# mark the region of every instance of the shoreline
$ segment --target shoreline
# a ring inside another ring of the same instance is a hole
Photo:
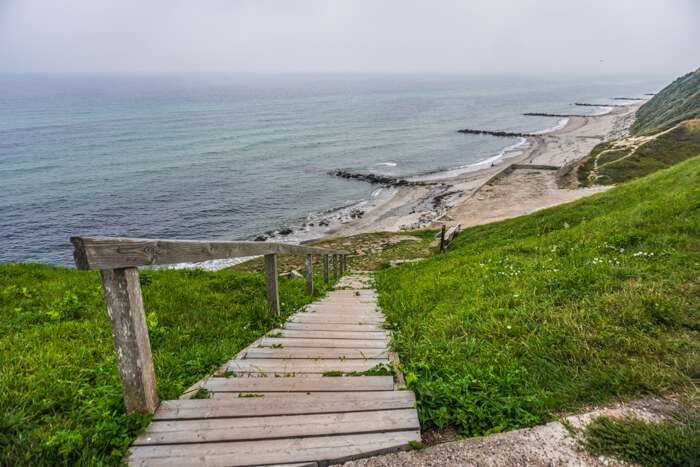
[[[462,228],[520,216],[606,190],[611,187],[599,187],[568,189],[558,187],[555,171],[527,168],[508,169],[515,165],[526,165],[562,167],[580,161],[598,143],[626,135],[637,110],[646,100],[606,107],[609,111],[583,116],[571,116],[561,120],[551,128],[530,134],[486,160],[465,166],[406,178],[415,184],[396,186],[374,185],[369,197],[313,217],[309,216],[297,227],[284,234],[276,232],[263,236],[264,240],[303,244],[315,241],[381,231],[396,232],[430,228],[439,230],[444,224],[447,228],[460,224]],[[173,265],[173,268],[218,270],[233,266],[253,258],[234,258],[230,259]]]
[[[609,112],[578,117],[570,116],[564,126],[551,132],[527,136],[521,151],[515,151],[510,157],[506,151],[492,166],[471,170],[467,167],[431,175],[414,177],[409,180],[431,181],[430,185],[403,186],[394,188],[397,192],[385,202],[366,212],[360,217],[328,229],[320,239],[382,231],[398,232],[427,228],[440,228],[443,224],[450,227],[459,223],[463,227],[481,224],[523,215],[605,190],[610,187],[599,187],[580,189],[561,189],[556,186],[555,173],[537,177],[533,170],[517,169],[498,180],[498,185],[502,189],[491,197],[481,195],[481,191],[489,180],[513,164],[528,164],[559,167],[576,162],[585,157],[596,144],[625,135],[634,118],[636,111],[645,101],[638,101],[630,104],[612,107]],[[533,175],[530,181],[522,180],[528,173]],[[514,174],[516,183],[508,183]]]

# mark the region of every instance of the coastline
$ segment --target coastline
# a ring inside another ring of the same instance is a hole
[[[533,133],[517,143],[506,147],[497,155],[484,161],[459,168],[406,178],[416,184],[397,186],[375,185],[369,197],[316,216],[310,216],[297,228],[291,229],[285,234],[276,232],[263,236],[261,240],[300,244],[327,239],[381,231],[396,232],[430,228],[439,230],[444,224],[447,228],[460,224],[462,228],[520,216],[606,190],[608,186],[570,189],[558,187],[556,171],[527,168],[511,168],[515,165],[524,165],[560,167],[577,162],[586,156],[596,144],[626,135],[637,110],[646,100],[631,103],[606,108],[607,112],[581,116],[568,116],[551,129]],[[218,270],[233,266],[253,258],[231,258],[233,259],[177,264],[174,268]]]
[[[463,227],[482,224],[523,215],[608,189],[608,187],[597,187],[581,189],[563,189],[557,187],[555,171],[540,171],[532,169],[516,169],[500,178],[487,188],[487,182],[512,164],[526,164],[561,167],[578,161],[587,155],[596,144],[625,135],[634,118],[636,111],[646,101],[639,101],[623,106],[612,107],[609,112],[587,116],[571,116],[563,127],[551,132],[527,136],[523,149],[510,156],[506,154],[491,166],[474,170],[467,170],[453,175],[439,176],[415,177],[431,184],[396,187],[394,196],[363,215],[327,230],[321,239],[380,231],[398,232],[426,228],[440,228],[443,224],[450,227],[459,223]]]

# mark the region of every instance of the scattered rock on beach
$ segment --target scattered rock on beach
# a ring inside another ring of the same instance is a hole
[[[259,242],[267,241],[268,237],[267,235],[257,235],[259,236],[255,237],[254,241]]]

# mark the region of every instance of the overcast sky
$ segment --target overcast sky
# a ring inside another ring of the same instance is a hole
[[[681,74],[700,67],[700,0],[459,0],[91,0],[0,0],[0,71],[99,72],[235,71],[240,72],[609,72]]]

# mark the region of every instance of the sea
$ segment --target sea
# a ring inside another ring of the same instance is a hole
[[[275,241],[300,242],[323,235],[325,219],[344,209],[371,205],[372,199],[391,195],[387,190],[367,182],[333,176],[335,170],[403,177],[424,177],[482,166],[517,151],[522,139],[457,133],[462,128],[541,133],[564,125],[565,118],[522,116],[526,112],[590,115],[610,110],[606,105],[630,102],[619,98],[647,98],[670,82],[672,76],[553,75],[211,74],[0,74],[0,261],[73,266],[71,236],[105,236],[232,241],[269,237]],[[573,106],[574,102],[593,103],[600,107]],[[216,269],[224,265],[217,263],[200,267]]]

